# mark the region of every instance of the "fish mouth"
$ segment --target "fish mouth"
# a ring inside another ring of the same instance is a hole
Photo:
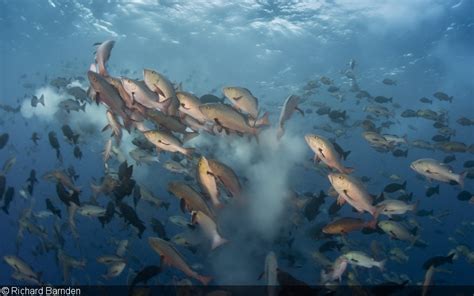
[[[332,183],[334,176],[334,174],[328,174],[328,178],[331,183]]]

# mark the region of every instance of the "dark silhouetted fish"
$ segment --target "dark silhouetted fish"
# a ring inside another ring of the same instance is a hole
[[[138,203],[141,199],[141,192],[140,187],[137,183],[134,187],[133,194],[133,200],[135,208],[136,208]]]
[[[72,195],[59,181],[56,185],[56,191],[59,198],[67,207],[69,207],[70,203],[74,203],[78,206],[82,206],[81,205],[79,198],[79,192],[77,191],[73,191]]]
[[[41,105],[45,106],[44,97],[43,93],[39,99],[37,96],[33,95],[33,97],[32,97],[30,102],[32,107],[37,107],[38,103],[43,104]]]
[[[449,163],[455,160],[456,160],[456,158],[454,154],[450,155],[449,155],[444,158],[443,163]]]
[[[457,196],[457,199],[462,201],[466,201],[472,199],[474,195],[472,194],[468,191],[464,190],[465,191],[461,191]]]
[[[343,246],[344,248],[344,244],[340,243],[336,241],[331,240],[324,243],[319,247],[319,252],[323,253],[336,250],[339,251],[340,251]]]
[[[49,142],[52,148],[56,150],[56,158],[62,162],[62,156],[60,150],[60,146],[55,132],[53,131],[52,131],[48,133]]]
[[[225,98],[220,98],[214,95],[210,94],[205,94],[199,98],[200,102],[204,104],[207,103],[223,103],[225,102]]]
[[[28,184],[27,188],[30,195],[34,194],[33,193],[34,187],[34,185],[39,182],[38,181],[36,177],[36,172],[33,168],[30,172],[30,175],[26,181],[28,182]]]
[[[13,187],[8,187],[8,188],[5,193],[4,200],[4,204],[2,208],[3,211],[7,214],[9,214],[9,210],[11,202],[12,202],[14,197],[15,191]]]
[[[157,234],[157,236],[165,240],[169,240],[169,238],[167,236],[166,231],[164,226],[158,219],[154,218],[152,218],[151,221],[151,225],[153,232]]]
[[[398,149],[396,149],[392,151],[392,155],[396,157],[405,157],[405,159],[408,155],[408,149],[406,150]]]
[[[386,186],[385,187],[383,191],[388,193],[392,193],[401,190],[406,190],[406,188],[407,182],[405,181],[404,183],[400,184],[396,183],[392,183]]]
[[[449,256],[436,256],[429,259],[423,263],[423,269],[427,270],[428,269],[431,267],[437,267],[448,263],[452,264],[453,262],[453,257],[454,257],[456,253],[454,251],[453,253],[448,255]]]
[[[135,277],[130,285],[132,287],[136,286],[138,284],[143,283],[146,285],[148,282],[150,280],[161,272],[162,270],[160,266],[150,265],[151,266],[147,266],[137,273]]]
[[[74,157],[77,159],[81,159],[83,155],[81,150],[79,146],[75,146],[73,152]]]
[[[109,202],[107,206],[105,215],[98,217],[98,218],[101,223],[103,228],[104,227],[106,223],[107,224],[111,222],[115,214],[115,206],[113,202]]]
[[[66,124],[67,125],[63,125],[62,128],[61,127],[64,136],[69,142],[73,144],[77,144],[78,139],[80,135],[79,134],[75,134],[72,130],[70,126]]]
[[[463,167],[466,168],[470,168],[474,167],[474,160],[470,160],[465,162],[464,161]]]
[[[36,132],[33,132],[31,138],[31,139],[34,143],[35,145],[39,144],[37,142],[40,138]]]
[[[322,191],[320,191],[320,193],[318,197],[312,197],[311,199],[306,206],[304,210],[304,215],[308,221],[313,221],[319,212],[319,209],[322,204],[324,204],[324,199],[327,195]]]
[[[121,216],[127,224],[132,225],[138,229],[139,233],[138,232],[138,237],[141,238],[143,233],[144,232],[146,228],[144,224],[139,218],[137,214],[133,208],[122,202],[121,201],[118,205],[121,215]]]
[[[2,174],[0,174],[0,201],[2,200],[6,187],[6,177]]]
[[[440,185],[436,185],[438,186],[432,187],[427,188],[426,193],[425,191],[425,196],[430,197],[434,195],[435,194],[439,194]]]
[[[3,149],[6,145],[8,142],[9,138],[9,134],[8,133],[4,133],[0,135],[0,149]]]
[[[52,213],[57,216],[61,219],[62,218],[60,209],[56,208],[52,202],[48,197],[45,201],[46,205],[46,208]]]

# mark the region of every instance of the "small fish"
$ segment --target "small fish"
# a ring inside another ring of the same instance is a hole
[[[384,96],[377,96],[374,98],[375,102],[380,103],[384,103],[393,102],[393,97],[388,98]]]
[[[436,135],[432,137],[432,140],[435,142],[449,142],[450,140],[450,136],[438,135]]]
[[[44,106],[45,106],[44,97],[43,93],[40,98],[37,98],[34,94],[31,100],[31,102],[30,102],[32,107],[37,107],[38,103],[40,103]]]
[[[427,270],[432,267],[437,267],[447,263],[453,264],[453,259],[456,253],[455,251],[447,256],[437,256],[430,258],[423,263],[423,269],[426,270]]]
[[[1,134],[0,135],[0,149],[3,149],[6,145],[8,142],[9,138],[9,134],[7,133],[3,133]]]
[[[75,112],[81,111],[85,112],[85,108],[87,104],[87,103],[82,104],[82,105],[77,101],[74,99],[68,99],[61,101],[58,105],[58,107],[64,110],[68,113],[69,113],[72,111],[77,111]]]
[[[352,252],[345,253],[343,256],[347,259],[350,264],[362,267],[368,268],[377,267],[382,271],[387,260],[377,261],[366,254],[362,252],[356,251],[350,251]]]
[[[83,155],[81,150],[79,146],[75,146],[73,152],[74,157],[77,159],[81,159]]]
[[[46,200],[45,199],[47,209],[52,213],[61,219],[62,218],[60,209],[56,208],[52,202],[48,197]]]
[[[424,159],[420,159],[415,161],[410,164],[410,168],[427,178],[449,183],[450,181],[454,181],[458,183],[462,189],[464,186],[464,179],[468,172],[466,171],[460,174],[454,173],[451,167],[443,163],[438,162],[434,159],[426,158]]]
[[[145,267],[136,274],[130,285],[132,287],[136,286],[137,284],[142,283],[146,285],[151,279],[160,273],[161,273],[162,269],[160,266],[151,265]]]
[[[52,131],[48,133],[48,136],[49,142],[51,146],[55,151],[56,149],[56,158],[62,162],[62,156],[60,150],[60,146],[55,132],[53,131]]]
[[[451,155],[449,155],[444,158],[443,163],[449,163],[455,160],[456,160],[456,156],[453,154]]]
[[[453,98],[453,96],[448,96],[446,93],[439,91],[433,94],[434,97],[441,101],[447,101],[452,102]]]
[[[40,138],[36,132],[33,132],[31,138],[31,140],[35,143],[33,144],[38,145],[37,141],[41,139]],[[1,148],[1,144],[0,146]]]
[[[405,182],[401,184],[397,183],[392,183],[388,185],[386,185],[383,191],[389,193],[391,193],[402,190],[406,190],[406,187],[407,183],[405,180]]]
[[[461,191],[457,196],[457,199],[463,201],[470,200],[474,195],[472,194],[468,191],[464,190],[465,191]]]
[[[465,162],[464,161],[463,167],[466,168],[473,168],[474,166],[474,160],[469,160]]]
[[[433,102],[433,100],[431,100],[425,97],[422,97],[419,101],[423,103],[432,104]]]
[[[7,214],[9,214],[9,211],[10,205],[13,200],[15,193],[15,191],[13,187],[8,187],[5,193],[4,200],[4,204],[2,208],[1,209]]]
[[[439,191],[440,185],[438,185],[436,186],[427,188],[426,193],[425,191],[425,196],[430,197],[436,194],[440,195],[439,194]]]
[[[397,84],[396,80],[390,79],[391,78],[386,78],[384,79],[383,79],[382,83],[386,85],[397,85]]]
[[[392,151],[392,155],[396,157],[405,157],[405,159],[408,155],[408,149],[404,150],[400,149],[396,149]]]
[[[166,231],[164,226],[158,219],[154,218],[152,218],[151,221],[151,225],[153,232],[160,238],[169,241],[169,239],[167,236]]]
[[[213,277],[205,276],[199,274],[193,270],[191,268],[186,262],[184,258],[176,249],[172,244],[166,241],[156,237],[149,237],[148,240],[149,244],[154,251],[158,253],[163,261],[164,265],[172,266],[180,270],[188,276],[193,278],[199,281],[204,285],[208,285],[212,278]]]

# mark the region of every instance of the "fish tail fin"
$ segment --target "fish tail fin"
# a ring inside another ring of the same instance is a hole
[[[407,181],[405,181],[401,184],[403,185],[401,186],[403,190],[406,190]]]
[[[97,63],[98,73],[103,76],[109,76],[104,64],[102,63]]]
[[[408,150],[407,148],[403,154],[405,158],[408,156]]]
[[[366,227],[373,229],[376,229],[377,225],[377,220],[378,220],[377,218],[379,217],[374,216],[372,220],[366,223]]]
[[[170,205],[170,203],[168,202],[163,202],[161,205],[161,207],[167,210],[169,209]]]
[[[85,112],[85,108],[87,104],[85,102],[84,104],[80,106],[80,111],[81,109],[84,113]]]
[[[277,140],[280,140],[284,134],[284,127],[279,127],[277,133]]]
[[[462,188],[464,188],[464,180],[468,173],[468,171],[466,171],[462,172],[459,176],[459,177],[457,181],[461,187]],[[439,186],[438,188],[438,193],[439,191]]]
[[[212,280],[213,278],[211,276],[207,276],[197,275],[197,280],[199,280],[202,284],[207,286]]]
[[[413,204],[411,206],[411,211],[416,211],[417,207],[418,208],[420,200],[418,200]]]
[[[344,167],[342,171],[343,171],[344,174],[352,174],[350,173],[354,172],[355,169],[351,167]]]
[[[346,159],[351,152],[350,150],[348,151],[343,151],[342,156],[343,160],[347,160]]]
[[[193,153],[194,155],[195,149],[196,148],[185,148],[184,153],[187,157],[192,157]]]
[[[198,136],[200,134],[197,132],[186,132],[184,135],[183,139],[183,143],[185,143]]]
[[[102,132],[106,131],[107,129],[111,128],[110,124],[106,124],[108,125],[105,125],[101,131]]]
[[[131,132],[132,122],[132,121],[127,115],[124,119],[123,117],[123,124],[124,128],[128,131],[129,134]]]
[[[216,236],[213,241],[212,244],[212,245],[211,249],[213,250],[226,243],[228,243],[228,240],[224,238],[223,238],[220,236]]]
[[[45,106],[44,97],[44,95],[42,94],[39,100],[39,104],[40,103],[44,106]]]
[[[387,261],[387,259],[385,259],[383,260],[379,262],[378,261],[378,266],[381,271],[383,272],[385,268],[385,265]]]
[[[449,102],[452,102],[453,98],[453,96],[449,97]]]
[[[267,112],[265,112],[261,118],[257,120],[256,121],[256,125],[259,126],[266,126],[270,125],[269,117],[269,113]]]

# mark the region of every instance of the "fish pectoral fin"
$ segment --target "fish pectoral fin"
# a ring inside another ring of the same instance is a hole
[[[236,97],[231,98],[236,101],[240,100],[243,96],[240,96]]]
[[[325,156],[322,149],[320,148],[318,149],[321,154],[322,157],[325,158],[327,157]]]
[[[262,272],[261,273],[258,277],[257,280],[261,280],[265,273],[264,271]]]
[[[315,164],[320,163],[321,160],[317,154],[315,154],[313,160]]]
[[[348,195],[347,190],[343,190],[344,195],[348,198],[352,200],[354,199],[352,198]]]
[[[191,110],[191,108],[186,108],[184,102],[183,104],[182,102],[181,107],[186,110]]]
[[[159,95],[160,95],[166,98],[166,97],[163,91],[155,84],[154,83],[155,88],[155,92]]]
[[[303,110],[298,107],[296,107],[295,110],[298,111],[303,117],[305,115]]]
[[[337,204],[339,205],[343,205],[346,201],[340,194],[337,199]]]
[[[157,141],[162,144],[168,146],[172,144],[168,143],[167,143],[161,140]]]

